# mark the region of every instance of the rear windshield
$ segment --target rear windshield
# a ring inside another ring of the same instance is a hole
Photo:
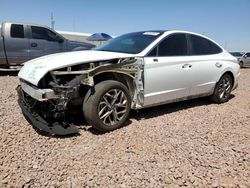
[[[108,41],[102,45],[95,48],[95,50],[104,51],[118,52],[135,54],[139,53],[142,51],[150,44],[160,36],[163,32],[151,31],[149,32],[138,32],[126,34],[115,38]]]

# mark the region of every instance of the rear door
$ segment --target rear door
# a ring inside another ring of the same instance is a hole
[[[47,28],[36,26],[30,26],[31,37],[30,42],[30,57],[31,59],[42,56],[54,53],[56,53],[64,51],[65,48],[66,50],[65,44],[63,38],[60,39],[58,35],[54,32],[50,30]]]
[[[223,57],[219,57],[222,51],[222,49],[211,41],[203,37],[197,35],[189,34],[188,33],[188,38],[190,50],[190,59],[191,59],[190,63],[192,67],[191,72],[192,86],[190,91],[190,95],[193,96],[210,94],[213,92],[215,84],[216,84],[217,80],[223,69],[223,64],[224,62],[222,61]]]
[[[6,30],[4,32],[4,36],[5,48],[8,61],[9,65],[17,65],[29,60],[29,40],[27,34],[27,28],[22,24],[14,24],[7,23],[3,24],[3,26]],[[9,29],[6,28],[11,28]]]

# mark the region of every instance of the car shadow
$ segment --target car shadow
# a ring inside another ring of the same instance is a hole
[[[71,138],[76,137],[81,135],[79,133],[64,135],[56,135],[49,133],[45,132],[34,127],[33,128],[37,134],[38,134],[42,136],[44,136],[50,138],[59,138],[57,139]]]
[[[215,104],[215,103],[209,100],[208,97],[202,97],[204,98],[199,98],[185,101],[166,104],[154,107],[145,108],[145,109],[136,110],[132,110],[130,116],[130,118],[125,124],[122,128],[128,126],[132,123],[131,119],[141,120],[144,119],[149,119],[164,115],[174,113],[178,111],[187,109],[200,106],[206,105],[210,105]],[[74,118],[74,122],[71,123],[74,123],[78,127],[83,130],[88,131],[95,135],[101,135],[106,133],[104,133],[99,131],[90,126],[89,127],[83,117],[79,115],[78,118]],[[235,95],[231,94],[229,100],[235,97]]]
[[[131,114],[131,118],[133,118],[137,120],[145,119],[149,119],[164,115],[164,114],[168,114],[175,113],[175,112],[187,109],[205,105],[209,105],[216,104],[207,98],[209,97],[202,97],[204,98],[200,98],[189,100],[178,102],[152,107],[147,108],[136,111],[133,111]],[[231,94],[229,100],[235,97],[233,94]]]
[[[83,114],[77,114],[75,117],[70,120],[69,121],[75,125],[76,125],[79,130],[87,131],[95,135],[102,135],[107,133],[108,132],[103,132],[96,129],[89,125],[88,124],[82,115]],[[131,124],[133,122],[130,119],[129,120],[125,122],[125,124],[121,127],[125,127]]]
[[[103,135],[109,132],[102,132],[92,127],[91,127],[86,131],[88,131],[93,134],[96,135]],[[132,122],[130,119],[128,120],[127,120],[123,126],[120,128],[123,128],[130,125]],[[112,132],[111,130],[110,132]]]
[[[0,69],[0,76],[17,76],[19,71],[20,70],[8,70]]]
[[[192,108],[205,105],[210,105],[215,104],[206,97],[202,98],[199,98],[185,101],[172,103],[143,109],[137,110],[132,110],[130,116],[130,118],[121,128],[128,126],[132,123],[131,119],[135,119],[138,121],[144,119],[149,119],[164,115],[174,113],[178,111]],[[78,113],[73,116],[69,117],[68,121],[76,126],[79,130],[79,133],[81,130],[86,131],[87,131],[94,135],[103,135],[107,133],[108,132],[102,132],[95,129],[89,125],[88,125],[86,121],[83,117],[81,113]],[[61,136],[48,134],[42,131],[38,130],[36,130],[37,133],[44,136],[58,138],[70,138],[75,137],[80,135],[80,133],[78,134],[67,135]],[[235,97],[235,95],[231,94],[229,100]]]

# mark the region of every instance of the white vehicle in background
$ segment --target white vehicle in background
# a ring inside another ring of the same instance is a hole
[[[139,109],[194,98],[208,96],[215,102],[220,103],[228,101],[232,90],[236,88],[240,73],[240,68],[236,58],[231,55],[220,46],[207,37],[191,32],[174,30],[170,31],[149,31],[130,33],[117,37],[98,47],[93,50],[55,54],[46,56],[27,62],[19,73],[20,84],[17,89],[19,96],[19,103],[24,115],[34,127],[52,134],[62,135],[76,133],[78,129],[73,125],[68,123],[67,119],[73,110],[80,110],[89,124],[101,131],[111,131],[120,127],[128,120],[131,109]]]
[[[240,67],[250,67],[250,52],[245,53],[242,57],[241,57],[239,61]]]
[[[236,58],[237,58],[237,59],[240,64],[240,61],[242,57],[244,54],[243,52],[230,52],[230,54]]]

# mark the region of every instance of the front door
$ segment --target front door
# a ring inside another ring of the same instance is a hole
[[[144,106],[147,106],[170,102],[189,96],[192,78],[190,72],[193,69],[188,59],[187,43],[186,34],[179,33],[168,36],[162,41],[144,58],[145,66],[144,70],[145,74],[144,82],[145,87],[144,94]]]
[[[65,49],[63,40],[60,41],[57,35],[49,29],[37,26],[30,26],[31,31],[30,48],[30,57],[31,59],[42,56],[54,53],[62,52]]]

